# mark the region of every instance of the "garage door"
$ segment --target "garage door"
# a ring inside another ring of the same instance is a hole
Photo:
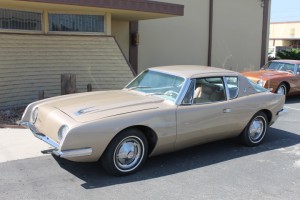
[[[45,97],[50,97],[60,95],[60,75],[63,73],[72,73],[76,74],[78,92],[82,92],[86,91],[86,85],[91,83],[94,90],[103,90],[120,89],[133,78],[133,74],[117,44],[113,37],[91,36],[60,36],[9,34],[0,34],[0,109],[11,106],[23,106],[38,99],[38,90],[45,90]]]

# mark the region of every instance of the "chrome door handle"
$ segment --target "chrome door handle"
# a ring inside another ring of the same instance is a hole
[[[225,113],[230,113],[232,110],[229,108],[225,109],[222,111]]]

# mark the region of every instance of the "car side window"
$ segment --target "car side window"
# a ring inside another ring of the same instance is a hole
[[[239,87],[238,82],[238,77],[234,77],[235,76],[231,77],[225,77],[225,82],[227,85],[228,89],[229,99],[233,99],[237,98],[238,94],[238,90],[239,92],[238,87]]]
[[[193,100],[193,104],[198,104],[214,102],[222,101],[226,100],[225,93],[225,89],[223,79],[222,77],[209,77],[207,78],[200,78],[196,79],[195,89],[194,91]]]
[[[293,64],[285,63],[283,68],[282,71],[285,71],[295,74],[295,66],[297,65]]]

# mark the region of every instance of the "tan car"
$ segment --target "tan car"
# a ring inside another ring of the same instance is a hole
[[[256,71],[244,72],[243,75],[249,78],[253,81],[272,92],[287,95],[293,95],[300,94],[300,60],[274,60],[269,62],[260,69],[262,70]]]
[[[147,157],[169,152],[200,144],[222,139],[239,136],[246,146],[255,146],[262,142],[266,134],[268,127],[274,123],[282,112],[285,99],[283,95],[271,93],[258,85],[250,81],[239,73],[218,68],[199,66],[167,66],[150,68],[139,75],[122,90],[84,93],[55,97],[35,102],[29,105],[23,115],[21,123],[29,128],[35,136],[54,147],[53,154],[72,161],[91,162],[100,160],[105,170],[114,175],[125,175],[137,171],[145,162]]]

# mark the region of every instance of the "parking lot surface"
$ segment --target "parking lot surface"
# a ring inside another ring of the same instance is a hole
[[[300,199],[300,96],[287,98],[285,107],[287,111],[269,130],[268,135],[264,143],[260,146],[251,148],[242,146],[235,138],[202,145],[173,153],[155,157],[149,159],[143,169],[137,173],[126,177],[113,177],[105,173],[98,163],[76,163],[57,158],[47,154],[42,154],[41,151],[49,149],[50,147],[34,137],[28,130],[12,129],[0,129],[0,199],[139,199],[265,199]]]

